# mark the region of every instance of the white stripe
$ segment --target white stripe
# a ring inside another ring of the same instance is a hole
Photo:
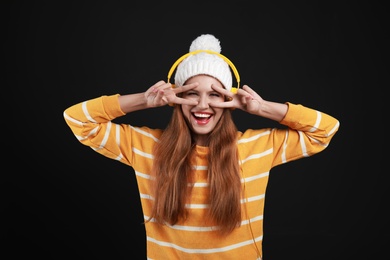
[[[116,143],[119,147],[120,144],[120,129],[119,125],[115,125],[115,129]]]
[[[306,145],[304,141],[304,133],[303,135],[302,131],[298,131],[302,151],[302,155],[305,157],[308,157]]]
[[[135,153],[144,157],[152,159],[155,157],[151,154],[147,153],[146,153],[133,147],[132,149],[134,153]]]
[[[75,133],[75,138],[76,136],[77,140],[82,141],[88,139],[86,137],[77,135]]]
[[[261,200],[265,198],[265,194],[262,194],[260,195],[248,198],[241,199],[241,203],[250,202]]]
[[[114,160],[121,161],[123,158],[122,152],[121,154],[114,158]]]
[[[314,125],[309,131],[310,132],[315,132],[318,128],[320,124],[322,118],[322,114],[318,111],[316,111],[317,115],[316,121]]]
[[[245,182],[245,183],[253,181],[257,179],[264,178],[268,176],[269,176],[269,170],[268,172],[262,173],[249,177],[247,177],[243,179],[241,179],[242,184],[243,183]]]
[[[115,130],[116,142],[117,145],[120,146],[120,126],[116,124],[113,126],[115,126]],[[113,159],[120,161],[123,159],[123,154],[121,153],[115,158]]]
[[[209,185],[209,183],[197,183],[193,184],[191,183],[187,185],[190,186],[201,188],[208,187]]]
[[[220,228],[217,226],[211,226],[205,227],[193,226],[173,225],[171,225],[167,223],[164,224],[164,225],[172,229],[185,231],[194,232],[208,232],[217,230]],[[259,215],[249,220],[245,220],[241,221],[241,224],[242,226],[247,225],[250,223],[251,223],[263,220],[263,215]],[[156,223],[156,222],[155,218],[151,218],[153,219],[150,219],[150,222]],[[144,215],[144,219],[147,220],[149,220],[149,216]]]
[[[198,232],[205,232],[214,231],[220,229],[216,226],[203,227],[195,226],[189,226],[175,225],[171,225],[167,223],[165,223],[166,226],[172,229],[185,231]],[[156,222],[155,218],[153,218],[149,221],[156,223]],[[146,220],[150,218],[144,214],[144,219]]]
[[[270,133],[269,129],[268,131],[266,131],[262,133],[258,134],[248,138],[243,138],[239,140],[238,140],[237,144],[250,142],[255,140],[263,136],[271,134]]]
[[[263,199],[264,199],[265,195],[266,194],[262,194],[260,195],[248,198],[241,199],[240,202],[241,203],[257,201]],[[197,209],[202,209],[209,208],[209,204],[186,204],[185,206],[186,208]]]
[[[320,146],[327,147],[328,145],[328,143],[323,143],[317,139],[314,138],[310,136],[307,137],[313,142],[319,145]]]
[[[98,122],[94,120],[90,115],[87,108],[87,101],[84,101],[82,104],[82,109],[85,115],[88,120],[88,121],[96,123]]]
[[[285,137],[283,145],[283,151],[281,155],[281,159],[282,163],[286,163],[287,161],[286,157],[287,143],[289,133],[290,132],[286,131]]]
[[[241,179],[241,183],[254,181],[254,180],[267,177],[268,175],[269,177],[269,170],[268,172],[262,173],[249,177],[243,178]],[[202,188],[209,187],[209,183],[203,183],[197,182],[199,183],[189,183],[188,186]]]
[[[186,209],[187,208],[196,209],[202,209],[209,208],[209,204],[185,204]]]
[[[64,112],[63,114],[65,119],[79,125],[83,125],[83,123],[70,117]]]
[[[147,174],[136,171],[135,172],[136,175],[145,179],[150,179],[148,180],[153,179],[149,174]]]
[[[332,135],[339,127],[340,124],[338,120],[335,126],[334,126],[328,134],[328,136]]]
[[[110,135],[110,131],[112,126],[112,122],[111,124],[110,120],[107,124],[107,128],[103,138],[99,146],[99,149],[104,148],[107,143],[107,141]]]
[[[159,245],[176,249],[176,250],[192,254],[210,254],[214,253],[230,251],[231,250],[253,244],[254,241],[252,239],[228,246],[219,248],[205,249],[193,249],[181,247],[172,243],[170,243],[162,241],[157,240],[148,236],[147,237],[147,241],[155,243]],[[262,236],[260,236],[254,239],[257,242],[262,240]]]
[[[259,215],[261,216],[257,216],[253,218],[252,218],[249,220],[245,220],[241,222],[241,225],[249,225],[247,224],[252,223],[258,221],[263,220],[263,215]]]
[[[208,167],[206,166],[196,166],[198,165],[192,167],[196,170],[199,170],[204,171],[208,170]]]
[[[273,152],[273,148],[271,148],[261,153],[255,154],[252,155],[242,160],[241,163],[242,164],[249,160],[255,159],[271,154]]]
[[[91,130],[87,136],[88,137],[92,135],[96,135],[97,131],[98,133],[99,126],[97,126]]]
[[[254,176],[243,178],[241,179],[241,183],[248,182],[249,182],[269,176],[269,172],[270,171],[266,172],[254,175]],[[191,187],[195,187],[202,188],[209,187],[209,183],[201,182],[197,182],[199,183],[190,183],[187,185]]]
[[[158,142],[159,140],[159,139],[152,135],[152,134],[142,130],[138,127],[129,126],[133,129],[133,130],[137,132],[142,134],[143,135],[147,136],[151,138],[155,141]]]
[[[140,198],[145,199],[154,200],[154,199],[151,195],[147,194],[140,193]]]

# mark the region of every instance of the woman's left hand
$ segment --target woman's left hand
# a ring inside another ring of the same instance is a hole
[[[252,114],[257,114],[261,107],[263,100],[260,95],[259,95],[252,89],[247,85],[245,85],[241,88],[239,88],[236,94],[232,93],[232,92],[222,88],[214,86],[211,87],[216,91],[226,96],[228,100],[224,102],[216,102],[210,103],[210,107],[211,106],[222,108],[231,108],[233,109],[237,108]]]

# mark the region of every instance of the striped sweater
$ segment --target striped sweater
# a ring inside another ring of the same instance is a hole
[[[189,211],[188,218],[172,226],[158,224],[153,221],[146,223],[145,227],[147,240],[147,259],[261,259],[263,231],[263,217],[266,188],[270,170],[275,166],[301,158],[307,157],[322,151],[326,148],[339,127],[339,121],[324,113],[297,104],[287,103],[289,107],[286,116],[280,123],[288,127],[279,128],[249,129],[243,132],[238,132],[238,141],[239,161],[242,172],[241,180],[244,190],[241,202],[242,208],[242,224],[229,235],[220,238],[215,230],[215,226],[205,217],[208,206],[206,202],[208,193],[207,172],[207,147],[197,146],[194,189],[186,205]],[[132,167],[136,175],[144,218],[148,220],[151,212],[153,200],[151,193],[151,180],[150,176],[153,160],[152,148],[159,139],[163,130],[144,127],[137,127],[127,124],[116,124],[112,120],[125,114],[120,108],[117,95],[100,97],[76,104],[64,110],[64,119],[78,140],[83,144],[90,147],[95,151],[107,157],[128,165]]]

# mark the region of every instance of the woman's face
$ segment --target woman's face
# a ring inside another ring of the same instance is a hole
[[[220,119],[223,112],[223,108],[216,108],[209,105],[211,101],[215,102],[216,101],[224,102],[225,98],[223,95],[212,89],[211,85],[218,86],[222,88],[224,87],[218,80],[213,77],[205,75],[198,75],[187,80],[186,84],[198,82],[198,86],[186,92],[182,92],[182,97],[186,99],[192,99],[198,101],[198,105],[182,105],[181,108],[184,115],[189,123],[191,129],[196,135],[196,141],[198,145],[204,145],[208,134],[213,130]]]

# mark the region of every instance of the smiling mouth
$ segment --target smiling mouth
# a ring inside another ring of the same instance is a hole
[[[192,113],[192,114],[195,119],[197,123],[204,124],[208,122],[212,116],[211,114],[201,113]]]

